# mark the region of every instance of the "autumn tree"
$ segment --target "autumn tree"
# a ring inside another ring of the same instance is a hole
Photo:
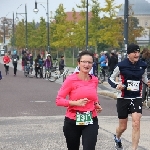
[[[128,34],[129,32],[128,37],[128,42],[131,43],[135,43],[136,42],[136,38],[139,37],[141,37],[143,34],[144,28],[140,26],[139,25],[139,20],[135,17],[134,16],[134,12],[132,8],[132,5],[129,5],[129,19],[128,23],[129,21],[128,28]]]
[[[16,25],[16,29],[15,34],[16,44],[15,42],[16,47],[20,49],[20,48],[24,48],[26,46],[25,37],[25,24],[24,26],[25,23],[23,19],[22,21],[21,21]]]
[[[105,0],[106,2],[105,7],[100,9],[105,13],[102,20],[102,26],[103,28],[101,30],[101,34],[103,43],[107,44],[111,47],[113,48],[115,47],[119,47],[119,41],[122,35],[122,26],[120,26],[120,20],[115,18],[117,17],[117,10],[118,9],[122,6],[120,5],[115,5],[114,0]]]

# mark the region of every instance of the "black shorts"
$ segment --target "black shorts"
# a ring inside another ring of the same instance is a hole
[[[118,98],[117,101],[117,106],[118,118],[120,119],[124,119],[128,118],[128,114],[131,114],[136,112],[139,113],[143,114],[142,113],[142,98],[130,99]]]

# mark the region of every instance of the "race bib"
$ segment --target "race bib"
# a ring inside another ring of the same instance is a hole
[[[17,59],[14,59],[14,61],[17,61]]]
[[[9,66],[9,64],[6,64],[6,66]]]
[[[140,81],[127,80],[127,90],[134,91],[139,91],[139,87]]]
[[[76,115],[76,125],[84,125],[93,124],[92,113],[89,111],[85,112],[80,113],[82,112],[77,112]]]

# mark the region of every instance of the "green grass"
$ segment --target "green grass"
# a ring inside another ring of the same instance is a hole
[[[74,58],[74,66],[73,63],[73,58],[65,58],[65,62],[67,67],[71,67],[75,68],[77,65],[77,60],[78,59]]]

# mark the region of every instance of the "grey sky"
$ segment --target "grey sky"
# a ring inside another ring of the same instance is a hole
[[[39,2],[38,7],[39,11],[38,14],[36,14],[33,12],[35,1],[36,0],[0,0],[0,18],[3,17],[5,17],[7,15],[8,18],[12,18],[12,12],[16,13],[16,10],[19,13],[24,13],[25,11],[24,5],[27,4],[27,11],[28,21],[32,21],[33,19],[37,22],[38,22],[41,16],[45,18],[46,18],[46,14],[45,9],[39,4],[41,3],[46,9],[47,5],[46,2],[48,1],[46,0],[37,0],[38,4]],[[66,12],[67,11],[71,11],[73,7],[77,10],[76,11],[80,9],[77,9],[76,4],[80,4],[80,1],[82,0],[49,0],[49,11],[55,12],[54,11],[57,9],[59,4],[62,3],[63,3]],[[124,3],[125,0],[115,0],[116,5],[117,4],[121,4]],[[105,0],[99,0],[101,6],[104,6],[105,2]],[[19,19],[21,19],[24,17],[20,16],[19,15]],[[146,0],[149,2],[150,2],[150,0]],[[90,0],[89,0],[89,4],[90,2]]]

